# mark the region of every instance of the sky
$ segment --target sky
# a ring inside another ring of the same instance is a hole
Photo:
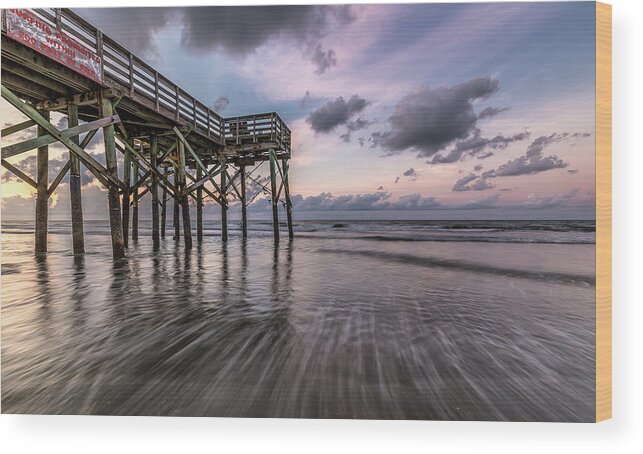
[[[449,219],[594,219],[595,180],[595,43],[594,2],[569,2],[561,3],[492,3],[231,7],[79,9],[75,11],[225,117],[271,111],[279,113],[294,133],[290,176],[295,216],[358,213],[375,219],[378,211],[386,218]],[[33,216],[33,190],[2,169],[2,208],[4,218]],[[107,192],[87,174],[84,183],[83,201],[88,218],[104,216]],[[68,186],[65,179],[50,204],[52,218],[69,216]],[[51,146],[52,159],[51,180],[68,153],[61,147]],[[4,124],[20,121],[21,116],[3,100],[0,107]],[[35,175],[35,156],[24,154],[11,161]],[[102,154],[100,134],[88,149],[98,157]],[[254,212],[268,213],[267,201],[259,196]],[[64,118],[53,116],[59,127],[66,127]]]

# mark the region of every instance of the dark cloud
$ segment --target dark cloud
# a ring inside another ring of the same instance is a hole
[[[412,177],[417,177],[417,173],[415,169],[414,168],[410,168],[403,172],[403,176]]]
[[[393,155],[408,150],[417,151],[420,156],[431,157],[457,140],[465,140],[475,129],[478,118],[473,108],[473,101],[487,98],[498,90],[499,86],[498,80],[486,77],[450,87],[431,89],[424,89],[411,93],[400,100],[388,120],[391,130],[384,132],[376,132],[371,137],[374,146],[378,146]]]
[[[376,189],[379,191],[385,190],[384,189],[384,187],[382,186],[380,186]]]
[[[314,131],[318,133],[327,133],[332,131],[338,126],[349,123],[351,118],[363,111],[365,107],[369,104],[366,100],[357,95],[353,95],[347,102],[342,96],[321,106],[310,114],[306,120]]]
[[[478,171],[482,170],[483,166],[479,164],[474,167],[474,171]]]
[[[462,159],[463,155],[473,156],[478,155],[483,151],[487,150],[493,154],[492,150],[501,150],[507,148],[511,143],[524,140],[530,136],[529,132],[518,133],[507,137],[499,134],[491,138],[485,138],[480,135],[480,130],[476,128],[471,136],[463,140],[458,140],[453,147],[447,154],[438,154],[434,156],[430,163],[435,164],[453,163]]]
[[[213,104],[213,110],[216,112],[220,114],[229,106],[230,102],[228,97],[223,95],[221,95]]]
[[[510,109],[508,107],[502,108],[486,107],[488,108],[483,109],[478,115],[478,119],[492,118],[497,115]]]
[[[375,122],[366,120],[360,117],[355,120],[349,121],[346,124],[347,132],[339,137],[345,142],[351,142],[353,132],[361,130],[369,126]],[[358,141],[361,147],[365,142],[365,138],[359,138]]]
[[[398,183],[400,181],[400,177],[398,175],[394,181],[394,183]]]
[[[566,171],[570,174],[574,174],[578,173],[578,170],[576,169],[570,169]]]
[[[311,57],[311,61],[317,66],[316,74],[321,75],[333,66],[337,66],[337,60],[335,51],[331,49],[324,51],[320,42],[315,47],[313,51]]]
[[[310,91],[307,90],[304,95],[300,101],[299,105],[302,109],[306,107],[307,103],[310,101],[311,97]]]
[[[179,17],[181,10],[172,8],[140,8],[86,8],[74,9],[75,12],[96,26],[136,55],[149,57],[155,55],[156,51],[152,44],[154,35],[165,27],[170,21]],[[136,33],[132,32],[133,24],[135,24]]]
[[[482,173],[482,178],[492,178],[506,176],[531,175],[548,170],[567,167],[568,163],[564,161],[556,155],[543,156],[544,149],[551,144],[563,140],[571,135],[567,133],[560,134],[556,133],[547,136],[541,136],[535,139],[528,147],[525,155],[510,160],[496,169]]]
[[[252,52],[263,44],[272,40],[283,39],[305,44],[313,49],[318,43],[334,26],[352,23],[356,18],[354,10],[350,5],[309,5],[287,6],[261,6],[245,7],[229,6],[181,8],[179,12],[183,29],[182,43],[189,48],[203,50],[222,48],[231,53],[244,55]]]
[[[149,56],[157,54],[153,44],[153,36],[172,22],[181,28],[181,43],[185,49],[195,51],[221,50],[233,56],[245,57],[266,43],[280,40],[290,42],[301,48],[305,56],[316,64],[318,73],[322,73],[337,62],[333,49],[324,50],[320,47],[322,39],[337,28],[354,22],[356,15],[354,8],[349,5],[309,5],[285,6],[231,6],[172,8],[137,8],[81,9],[75,10],[136,54]],[[136,26],[137,33],[132,33],[132,23]]]

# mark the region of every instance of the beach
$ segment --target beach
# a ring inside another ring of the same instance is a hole
[[[286,237],[274,245],[270,223],[251,222],[248,241],[243,241],[233,225],[227,245],[219,240],[217,222],[205,222],[205,239],[188,253],[167,234],[158,253],[153,253],[148,221],[141,221],[140,241],[131,244],[126,259],[113,263],[107,222],[86,222],[87,254],[79,259],[72,256],[68,222],[51,221],[47,258],[34,257],[32,223],[3,221],[2,234],[2,413],[468,420],[557,421],[594,421],[595,404],[595,237],[593,221],[297,221],[292,243]]]

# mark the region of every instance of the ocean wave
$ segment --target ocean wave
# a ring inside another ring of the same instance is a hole
[[[595,276],[570,274],[547,271],[533,271],[510,268],[497,267],[489,265],[457,260],[453,260],[430,257],[424,257],[408,254],[384,252],[379,251],[331,249],[318,249],[318,252],[332,254],[339,254],[375,258],[387,261],[392,261],[432,268],[435,267],[447,268],[456,270],[490,274],[516,278],[522,278],[543,281],[553,281],[560,283],[595,286],[596,280]]]

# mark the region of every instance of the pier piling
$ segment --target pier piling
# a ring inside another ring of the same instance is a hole
[[[166,227],[167,205],[168,200],[167,195],[167,190],[164,184],[162,194],[161,218],[160,233],[161,239],[165,239],[166,235]],[[163,173],[167,181],[168,170],[169,169],[165,168]]]
[[[48,189],[48,146],[46,145],[37,148],[37,188],[36,208],[35,217],[35,252],[38,254],[47,252],[48,220],[48,204],[49,200]],[[47,131],[39,125],[37,129],[38,138],[46,135]],[[49,122],[49,112],[46,111],[39,113]]]
[[[110,226],[113,254],[115,260],[125,257],[120,202],[118,188],[112,184],[108,184],[108,199]],[[107,173],[118,181],[117,162],[116,156],[115,135],[114,124],[103,127],[104,144],[105,150]],[[113,115],[112,99],[101,96],[101,109],[98,110],[101,117],[109,117]]]
[[[72,232],[72,237],[73,251],[75,255],[80,255],[84,253],[84,237],[83,214],[81,188],[80,159],[70,150],[69,155],[70,171],[69,182],[71,210]],[[77,127],[79,123],[78,114],[78,106],[74,103],[69,103],[67,109],[68,128]],[[70,136],[70,140],[76,144],[80,145],[79,140],[79,135]]]
[[[158,152],[158,139],[155,133],[150,136],[150,143],[151,183],[152,215],[152,229],[153,249],[158,250],[160,246],[159,217],[158,190],[157,164]]]
[[[220,198],[221,196],[221,240],[225,242],[228,240],[227,217],[228,204],[227,199],[227,172],[226,174],[227,165],[224,157],[220,161],[221,165],[220,182],[221,187],[220,192],[221,190]]]
[[[245,239],[247,238],[247,206],[246,183],[246,168],[245,164],[240,166],[240,176],[241,194],[241,198],[240,202],[241,206],[242,228],[242,238]]]
[[[197,240],[200,244],[203,239],[203,190],[200,186],[196,191],[196,200],[197,230]],[[196,178],[199,182],[203,177],[202,173],[203,173],[202,169],[197,165],[196,174]]]
[[[275,154],[273,149],[269,149],[269,154],[270,172],[271,194],[272,215],[273,219],[273,233],[275,241],[279,241],[279,228],[278,205],[278,195],[277,191],[276,170],[276,166],[277,164]]]

